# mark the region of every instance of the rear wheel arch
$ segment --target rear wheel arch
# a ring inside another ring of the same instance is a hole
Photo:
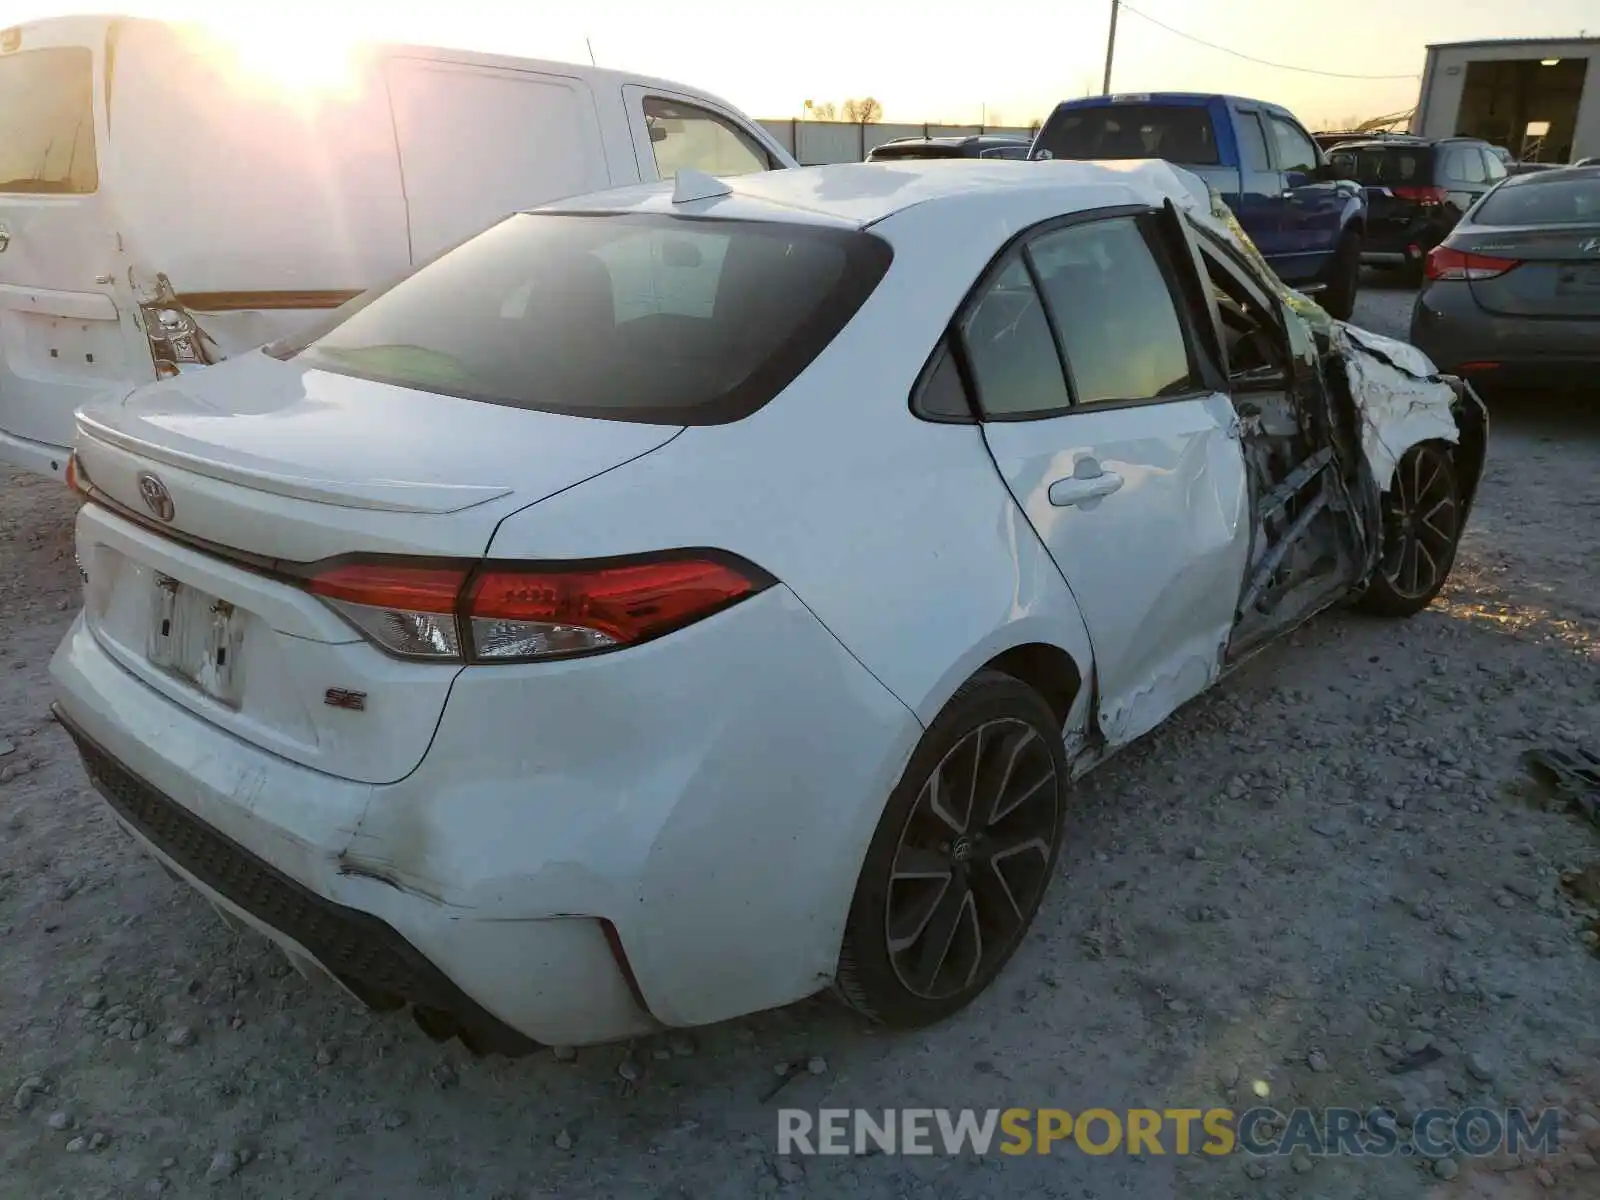
[[[1033,642],[1015,646],[991,658],[980,670],[996,671],[1013,677],[1039,693],[1063,726],[1083,686],[1083,672],[1071,654],[1060,647],[1049,643]]]

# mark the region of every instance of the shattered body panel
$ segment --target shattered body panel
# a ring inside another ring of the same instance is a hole
[[[1421,350],[1335,319],[1312,300],[1279,281],[1224,202],[1194,175],[1174,167],[1180,186],[1171,192],[1193,227],[1193,239],[1232,254],[1232,269],[1241,269],[1274,299],[1289,370],[1264,380],[1242,371],[1229,380],[1249,493],[1250,546],[1235,616],[1209,683],[1268,643],[1331,606],[1362,596],[1380,569],[1384,547],[1384,496],[1394,487],[1398,465],[1414,447],[1430,442],[1447,444],[1457,484],[1460,521],[1464,524],[1483,468],[1488,414],[1468,383],[1440,373]],[[1114,747],[1160,719],[1101,712],[1101,735]],[[1175,707],[1203,688],[1171,688],[1172,680],[1155,678],[1148,699],[1156,708],[1158,692]]]

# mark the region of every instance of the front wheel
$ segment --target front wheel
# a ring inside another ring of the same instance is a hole
[[[1058,719],[1037,691],[1003,673],[984,670],[963,685],[923,735],[888,803],[867,852],[849,915],[839,963],[837,990],[846,1003],[870,1019],[897,1028],[918,1028],[956,1012],[982,992],[1010,959],[1034,917],[1058,856],[1069,771]]]
[[[1335,251],[1327,279],[1327,286],[1320,304],[1330,315],[1340,320],[1348,320],[1352,317],[1359,287],[1361,264],[1361,236],[1356,230],[1349,230],[1342,237]]]
[[[1462,529],[1460,496],[1449,446],[1438,442],[1425,442],[1409,450],[1398,465],[1390,488],[1381,499],[1383,545],[1378,570],[1360,600],[1360,607],[1379,616],[1408,617],[1427,607],[1441,589],[1453,565]]]

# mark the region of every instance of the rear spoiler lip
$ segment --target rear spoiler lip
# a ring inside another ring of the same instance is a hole
[[[440,515],[461,511],[512,494],[511,486],[379,481],[375,482],[322,480],[251,468],[187,452],[125,432],[80,409],[76,417],[79,438],[97,441],[115,449],[208,478],[277,496],[350,509]]]

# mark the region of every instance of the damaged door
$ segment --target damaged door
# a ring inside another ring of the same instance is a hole
[[[1240,443],[1250,502],[1249,554],[1227,658],[1233,662],[1347,593],[1362,571],[1368,550],[1363,513],[1351,487],[1359,439],[1350,407],[1336,405],[1317,364],[1309,336],[1244,262],[1202,233],[1190,240],[1207,281],[1233,404],[1239,418]]]
[[[1112,745],[1136,738],[1208,685],[1220,671],[1249,550],[1248,498],[1234,412],[1202,345],[1202,327],[1180,281],[1192,265],[1174,263],[1164,247],[1157,213],[1115,210],[1051,224],[1000,262],[959,326],[991,453],[1012,494],[1051,553],[1076,597],[1093,643],[1100,729]]]

